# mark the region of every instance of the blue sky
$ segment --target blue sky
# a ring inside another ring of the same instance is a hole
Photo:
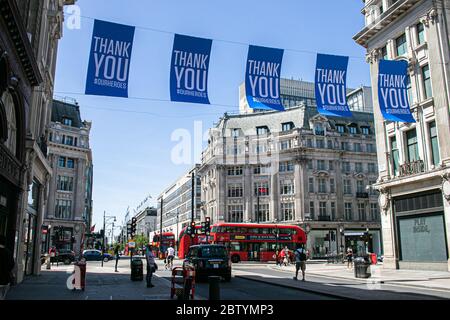
[[[186,129],[194,135],[194,121],[202,121],[203,132],[213,125],[225,111],[238,111],[238,86],[244,79],[247,44],[306,51],[302,52],[284,51],[281,77],[313,81],[316,52],[350,56],[347,80],[349,88],[370,84],[369,68],[364,59],[364,49],[353,42],[352,37],[363,27],[364,19],[360,11],[363,5],[362,1],[348,0],[279,0],[229,0],[225,1],[195,0],[188,1],[176,0],[167,1],[159,0],[77,0],[82,14],[80,29],[70,29],[65,25],[62,39],[59,44],[55,89],[55,95],[75,98],[80,104],[82,119],[93,122],[91,136],[94,164],[94,222],[97,226],[96,231],[101,228],[104,210],[110,215],[115,215],[120,223],[128,206],[133,209],[149,194],[153,197],[152,204],[156,203],[158,194],[189,169],[200,155],[194,154],[190,164],[177,165],[171,162],[171,151],[178,142],[170,140],[175,129]],[[93,26],[93,18],[137,26],[135,34],[129,86],[129,96],[156,100],[114,98],[83,95],[84,91]],[[161,101],[170,99],[169,86],[169,71],[173,37],[173,33],[243,43],[239,44],[213,40],[208,84],[210,102],[217,105],[202,105]],[[147,29],[157,29],[168,32],[156,32]]]

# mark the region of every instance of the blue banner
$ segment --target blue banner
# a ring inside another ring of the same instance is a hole
[[[378,88],[378,99],[381,111],[385,119],[391,121],[412,123],[416,122],[412,116],[408,100],[407,85],[407,69],[408,65],[407,61],[401,60],[402,61],[380,60],[379,63]]]
[[[208,39],[198,38],[183,35],[175,34],[172,54],[170,80],[170,89],[171,101],[175,101],[195,103],[209,104],[208,91],[208,73],[210,53],[212,44],[212,40]]]
[[[318,112],[324,115],[346,117],[351,117],[352,115],[347,103],[346,94],[347,90],[346,85],[346,80],[348,61],[349,57],[321,54],[317,54],[315,81],[315,95]]]
[[[131,58],[135,27],[108,22],[99,20],[95,20],[94,25],[90,56],[85,90],[85,94],[121,97],[128,97],[128,82]]]
[[[255,46],[249,45],[245,82],[246,96],[249,107],[255,109],[273,109],[281,111],[284,111],[280,96],[280,79],[281,67],[284,50],[279,49]]]

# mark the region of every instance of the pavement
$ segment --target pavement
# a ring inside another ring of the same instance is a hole
[[[67,280],[74,269],[74,265],[53,265],[51,270],[47,270],[43,267],[40,275],[27,277],[21,284],[11,287],[6,297],[6,300],[170,300],[170,294],[171,282],[168,280],[158,275],[159,271],[153,275],[152,282],[155,287],[151,288],[146,287],[145,275],[146,267],[144,262],[144,281],[131,281],[130,276],[129,260],[120,260],[118,272],[114,272],[114,261],[106,262],[102,268],[100,262],[88,262],[86,276],[86,286],[84,291],[80,290],[70,290],[67,286]],[[197,296],[196,300],[202,300],[205,298]],[[163,269],[162,265],[158,266]]]

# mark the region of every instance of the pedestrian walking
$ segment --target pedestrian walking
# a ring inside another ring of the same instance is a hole
[[[278,249],[274,252],[276,253],[273,255],[274,260],[275,258],[276,266],[280,265],[281,267],[280,256],[279,257],[280,253]]]
[[[352,248],[349,247],[347,250],[346,256],[347,258],[347,269],[349,269],[353,268],[353,252]]]
[[[118,268],[118,262],[120,258],[120,246],[118,245],[117,244],[114,250],[115,260],[115,272],[118,272],[117,266]]]
[[[10,250],[6,246],[6,239],[4,235],[0,235],[0,300],[4,300],[9,287],[13,281],[13,277],[12,272],[15,265],[13,256]]]
[[[294,253],[295,255],[296,271],[295,275],[294,280],[298,280],[298,273],[301,268],[302,274],[302,281],[305,281],[306,262],[307,258],[307,252],[304,247],[304,245],[302,245],[296,249]]]
[[[284,253],[283,262],[284,266],[288,266],[290,264],[289,259],[290,252],[287,246],[284,249]]]
[[[152,276],[154,272],[158,269],[158,267],[155,260],[155,256],[153,254],[151,245],[149,244],[147,247],[146,253],[147,269],[146,279],[147,283],[147,288],[151,287],[155,287],[154,286],[151,281],[152,281]]]

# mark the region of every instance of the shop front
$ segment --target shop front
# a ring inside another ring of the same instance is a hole
[[[39,234],[38,229],[38,213],[40,200],[39,196],[40,190],[40,183],[34,180],[28,193],[28,204],[25,219],[23,230],[23,257],[24,274],[29,275],[33,274],[34,265],[40,261],[35,261],[35,257],[36,243],[37,243],[36,238]]]
[[[345,251],[349,248],[351,248],[355,256],[362,256],[368,253],[375,253],[378,257],[382,255],[381,244],[381,230],[371,230],[356,229],[352,230],[347,230],[344,232],[345,244]]]
[[[443,196],[439,189],[431,192],[409,195],[405,197],[400,197],[394,198],[394,206],[396,222],[399,268],[408,269],[421,269],[426,268],[430,270],[440,270],[447,271],[448,251],[445,223],[443,201]]]
[[[338,252],[337,235],[337,229],[314,229],[309,232],[307,239],[307,250],[309,250],[310,255],[311,259],[326,259],[330,254],[335,256]]]

